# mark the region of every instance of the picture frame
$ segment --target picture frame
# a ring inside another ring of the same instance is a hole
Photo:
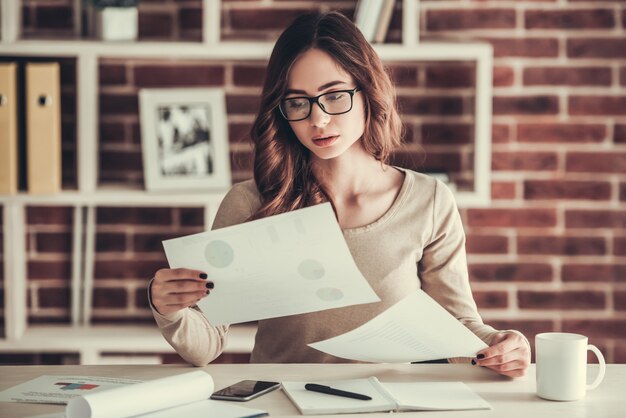
[[[225,96],[222,88],[169,88],[167,89],[143,89],[139,91],[141,136],[145,186],[148,191],[196,191],[225,190],[231,186],[231,174]]]

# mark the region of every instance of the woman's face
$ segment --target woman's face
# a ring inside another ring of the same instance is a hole
[[[349,112],[338,115],[330,115],[324,112],[317,103],[313,103],[309,117],[299,121],[289,122],[292,129],[300,142],[311,151],[313,156],[325,160],[335,158],[341,155],[363,136],[365,125],[365,116],[362,92],[358,91],[353,96],[353,103],[352,108]],[[321,94],[341,90],[352,90],[357,87],[352,76],[343,70],[335,60],[327,53],[318,49],[310,49],[298,58],[294,63],[289,73],[287,91],[285,99],[301,96],[315,97]],[[333,96],[326,96],[328,103],[336,98]]]

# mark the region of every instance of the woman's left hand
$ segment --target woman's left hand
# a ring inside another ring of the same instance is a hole
[[[493,338],[489,347],[478,352],[476,358],[472,360],[472,364],[486,367],[495,371],[500,374],[511,377],[520,377],[525,375],[527,369],[530,364],[531,355],[529,346],[525,339],[518,334],[511,332],[501,332]]]

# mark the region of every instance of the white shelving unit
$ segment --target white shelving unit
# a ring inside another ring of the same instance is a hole
[[[4,208],[5,329],[7,338],[0,342],[0,352],[23,352],[66,351],[79,352],[82,363],[99,363],[103,352],[131,353],[135,352],[154,353],[171,351],[155,327],[89,326],[94,257],[95,209],[100,206],[183,206],[204,208],[206,229],[210,227],[223,193],[182,195],[160,194],[142,191],[101,189],[97,186],[98,156],[98,59],[106,57],[163,58],[221,60],[268,60],[273,44],[268,42],[220,42],[220,0],[204,0],[203,42],[166,43],[152,42],[128,43],[109,43],[93,41],[67,41],[19,40],[20,9],[18,0],[4,0],[1,4],[2,27],[1,56],[33,56],[74,57],[77,63],[77,129],[78,191],[49,196],[22,194],[15,196],[0,196],[0,203]],[[80,237],[85,231],[87,239],[84,247],[74,246],[72,262],[72,326],[27,326],[26,296],[25,209],[27,205],[68,205],[74,208],[73,237]],[[476,67],[474,170],[474,191],[456,191],[457,203],[461,206],[483,206],[490,202],[492,65],[493,52],[491,45],[479,43],[419,43],[417,0],[403,0],[403,45],[374,45],[383,61],[405,62],[426,61],[475,61]],[[251,350],[255,331],[249,327],[233,327],[227,352],[245,352]]]
[[[71,327],[55,325],[49,326],[30,327],[22,338],[16,341],[0,340],[0,352],[25,353],[54,353],[65,352],[78,353],[80,364],[98,364],[112,354],[119,353],[140,353],[143,363],[150,357],[156,363],[159,354],[175,352],[162,336],[156,326],[75,326]],[[228,353],[250,353],[253,347],[256,327],[249,325],[232,326],[229,333]]]

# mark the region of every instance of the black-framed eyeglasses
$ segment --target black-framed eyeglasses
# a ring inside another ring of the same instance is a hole
[[[322,111],[330,115],[338,115],[346,113],[352,109],[353,103],[353,97],[355,93],[361,90],[359,87],[349,90],[338,90],[324,93],[315,97],[301,96],[282,99],[279,105],[280,112],[287,121],[298,121],[303,120],[309,117],[311,113],[313,104],[316,102]]]

